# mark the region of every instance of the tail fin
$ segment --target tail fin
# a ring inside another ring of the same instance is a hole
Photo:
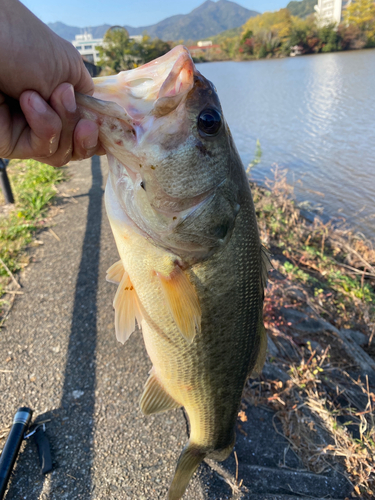
[[[191,478],[201,462],[209,454],[201,450],[196,446],[188,442],[181,454],[177,463],[175,474],[168,493],[168,500],[180,500],[184,493]]]

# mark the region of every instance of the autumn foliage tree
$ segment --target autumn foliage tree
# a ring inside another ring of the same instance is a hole
[[[346,25],[351,25],[357,27],[360,31],[368,40],[368,42],[375,42],[375,2],[372,0],[353,0],[347,7],[345,13],[344,18]]]
[[[267,12],[263,14],[249,19],[243,27],[241,36],[235,39],[226,40],[222,50],[228,54],[232,53],[232,57],[246,59],[268,57],[278,57],[290,54],[292,47],[298,46],[302,53],[309,53],[328,52],[362,48],[375,46],[375,0],[351,0],[344,12],[344,21],[338,25],[334,23],[321,25],[314,14],[304,18],[291,15],[290,9],[282,9],[276,12]]]

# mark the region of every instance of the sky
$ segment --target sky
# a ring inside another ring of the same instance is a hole
[[[203,0],[100,0],[23,0],[24,4],[45,23],[60,21],[68,25],[82,27],[105,24],[116,25],[126,25],[134,27],[152,25],[170,16],[178,14],[186,14],[203,3]],[[237,3],[249,9],[261,12],[277,10],[286,6],[289,0],[238,0]]]

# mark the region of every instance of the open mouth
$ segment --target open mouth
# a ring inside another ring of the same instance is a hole
[[[87,109],[91,109],[102,114],[123,120],[133,127],[139,125],[147,116],[152,115],[160,116],[169,112],[177,106],[185,95],[192,89],[194,82],[195,67],[187,49],[182,46],[177,46],[165,55],[138,68],[120,73],[114,76],[94,78],[95,87],[94,96],[97,101],[86,96],[78,96],[77,101]]]

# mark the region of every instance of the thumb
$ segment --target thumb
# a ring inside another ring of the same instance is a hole
[[[94,92],[94,84],[92,78],[87,70],[81,57],[80,58],[80,68],[81,76],[77,83],[74,86],[75,91],[84,94],[88,95],[92,95]]]

